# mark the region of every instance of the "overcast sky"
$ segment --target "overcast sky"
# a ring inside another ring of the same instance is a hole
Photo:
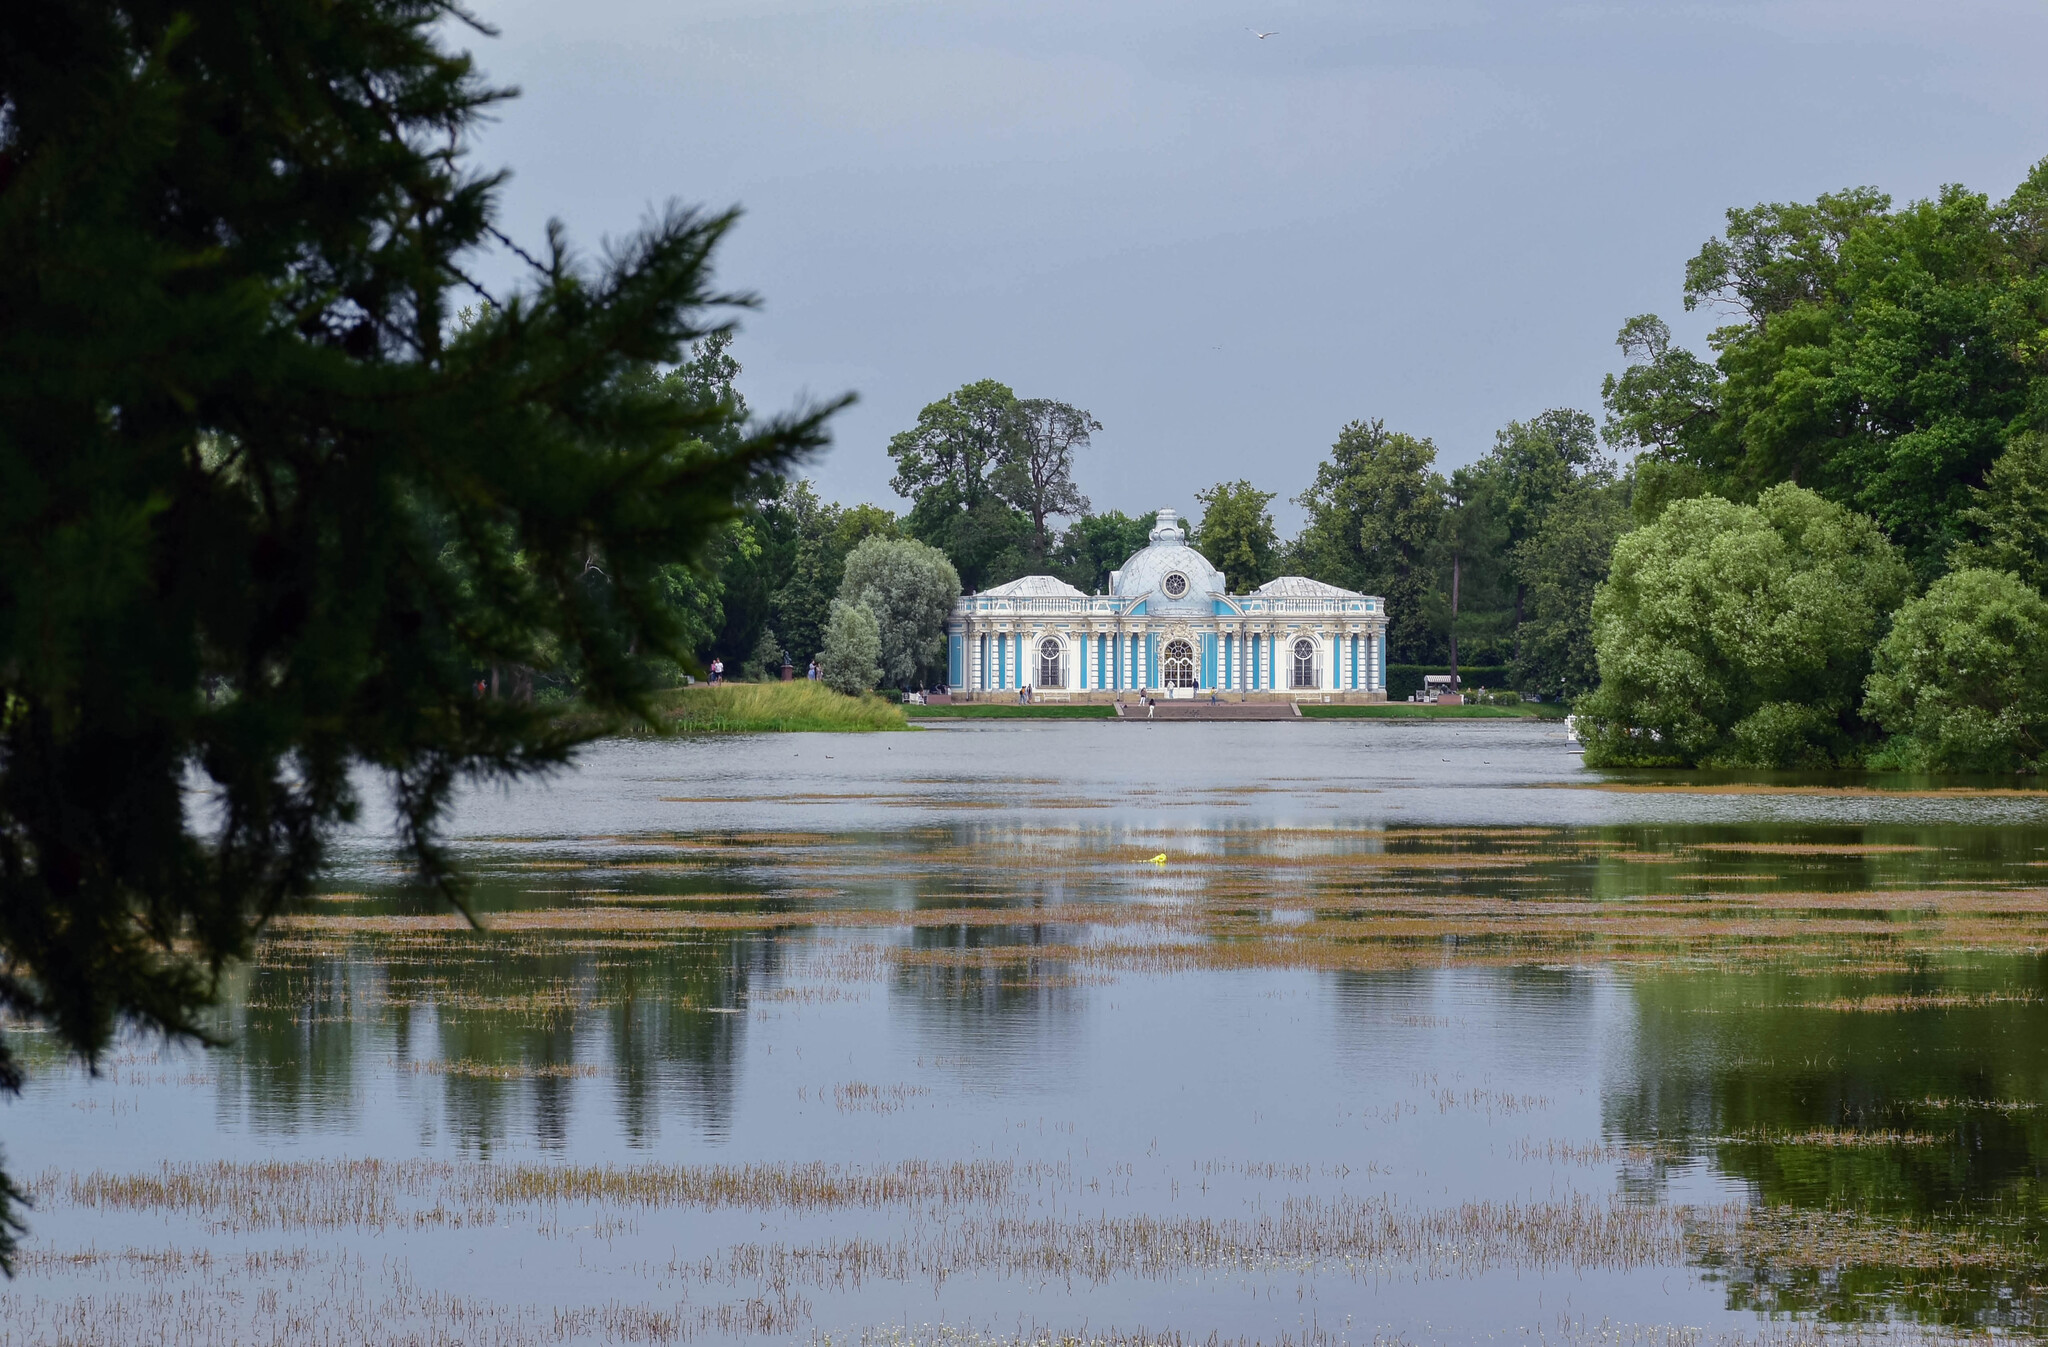
[[[1282,525],[1343,422],[1369,417],[1435,440],[1447,467],[1484,453],[1500,424],[1558,405],[1598,412],[1599,379],[1619,364],[1612,337],[1627,316],[1655,310],[1695,345],[1710,321],[1681,311],[1681,268],[1732,207],[1872,184],[1906,201],[1956,181],[2000,199],[2048,149],[2048,0],[1579,4],[1460,0],[1096,0],[813,3],[808,0],[483,0],[477,11],[503,35],[469,41],[489,75],[523,90],[482,139],[478,160],[511,167],[504,223],[529,240],[554,216],[592,251],[669,200],[745,208],[719,278],[764,297],[735,347],[757,409],[852,389],[859,395],[812,474],[827,497],[894,506],[886,444],[927,403],[979,377],[1089,408],[1105,426],[1077,474],[1098,509],[1195,508],[1194,489],[1241,476],[1275,492]]]

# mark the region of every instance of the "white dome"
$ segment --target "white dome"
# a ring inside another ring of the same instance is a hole
[[[1182,612],[1207,614],[1212,611],[1212,597],[1225,594],[1225,578],[1205,557],[1187,545],[1174,510],[1161,509],[1147,547],[1134,554],[1111,578],[1111,594],[1121,597],[1148,597],[1148,613]],[[1184,587],[1167,583],[1171,576],[1181,577]]]
[[[986,596],[1005,597],[1086,597],[1077,588],[1052,576],[1034,575],[1023,577],[981,592]]]

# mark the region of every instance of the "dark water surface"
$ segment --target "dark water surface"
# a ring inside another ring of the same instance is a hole
[[[1196,725],[1002,722],[900,734],[606,743],[548,785],[470,795],[453,824],[491,930],[471,933],[407,890],[382,834],[348,838],[328,893],[236,973],[217,1051],[130,1044],[98,1079],[46,1060],[0,1126],[38,1201],[22,1277],[0,1289],[0,1342],[349,1343],[1208,1341],[1695,1341],[2036,1333],[2044,1320],[2048,1067],[2048,795],[1892,781],[1606,777],[1583,769],[1554,725],[1498,722]]]

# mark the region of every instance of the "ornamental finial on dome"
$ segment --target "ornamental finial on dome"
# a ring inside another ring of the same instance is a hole
[[[1178,545],[1185,543],[1185,534],[1178,522],[1177,511],[1171,508],[1162,508],[1157,511],[1154,529],[1149,533],[1149,541],[1153,544]]]

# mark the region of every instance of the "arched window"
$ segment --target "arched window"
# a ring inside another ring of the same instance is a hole
[[[1318,686],[1314,643],[1306,638],[1299,638],[1293,644],[1292,688],[1312,688]]]
[[[1038,686],[1063,686],[1061,666],[1061,645],[1056,639],[1046,638],[1039,644],[1038,677]]]
[[[1171,688],[1195,688],[1197,684],[1193,649],[1189,641],[1176,639],[1167,643],[1164,654],[1164,686]]]

